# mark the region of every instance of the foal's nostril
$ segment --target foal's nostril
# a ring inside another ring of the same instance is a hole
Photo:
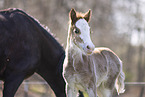
[[[90,49],[89,45],[88,47],[87,45],[87,49]]]

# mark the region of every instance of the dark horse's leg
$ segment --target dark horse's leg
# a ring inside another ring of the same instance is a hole
[[[41,73],[39,71],[38,75],[39,73],[47,82],[50,86],[54,92],[56,96],[57,97],[66,97],[65,92],[65,83],[62,78],[61,78],[57,75],[51,73],[53,72],[49,72]],[[49,73],[49,74],[48,75],[48,73]],[[51,75],[50,76],[50,74],[51,74]]]
[[[47,68],[42,68],[44,69],[40,68],[42,69],[39,68],[39,71],[37,73],[41,75],[47,82],[50,86],[54,92],[56,96],[57,97],[66,97],[65,90],[65,83],[62,76],[61,76],[55,73],[57,72],[55,70],[51,70]]]
[[[39,75],[45,79],[50,86],[54,92],[56,96],[57,97],[66,97],[65,88],[65,82],[62,76],[62,70],[63,66],[62,68],[64,58],[64,54],[61,54],[63,55],[59,58],[61,59],[54,59],[57,61],[51,61],[53,62],[57,62],[55,63],[47,63],[44,61],[41,62],[43,63],[39,63],[42,65],[39,65],[38,70],[36,71]]]
[[[84,97],[82,92],[79,90],[79,97]]]
[[[24,75],[19,73],[12,73],[8,75],[5,80],[4,84],[3,97],[14,97],[15,94],[18,88],[24,79]]]
[[[44,69],[40,68],[42,69],[41,71],[39,67],[39,71],[37,73],[41,75],[47,82],[53,90],[55,93],[56,97],[66,97],[65,90],[65,82],[62,76],[62,75],[57,74],[55,73],[56,71],[51,70],[53,71],[46,69],[48,68],[42,68]],[[82,93],[82,92],[79,91],[79,97],[84,97]]]

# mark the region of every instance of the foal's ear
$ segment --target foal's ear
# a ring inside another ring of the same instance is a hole
[[[91,17],[92,12],[90,8],[89,11],[85,13],[84,18],[87,22],[89,22]]]
[[[73,24],[75,23],[77,19],[76,12],[74,8],[72,8],[69,14],[69,16]]]

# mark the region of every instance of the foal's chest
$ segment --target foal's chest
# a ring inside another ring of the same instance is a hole
[[[79,90],[87,91],[85,90],[86,88],[84,87],[90,87],[88,86],[92,84],[90,83],[94,83],[94,78],[93,80],[94,76],[93,78],[92,74],[88,73],[82,73],[74,72],[74,74],[70,75],[69,78],[69,82],[67,83],[74,83],[71,85],[75,85],[73,86],[77,87],[78,91]]]
[[[69,83],[75,83],[73,84],[77,86],[76,87],[80,88],[84,88],[82,86],[88,85],[90,83],[94,82],[93,72],[92,72],[89,62],[86,60],[83,61],[79,59],[74,59],[76,60],[69,60],[69,61],[66,66],[65,70],[64,74],[65,73],[64,75],[66,79]]]

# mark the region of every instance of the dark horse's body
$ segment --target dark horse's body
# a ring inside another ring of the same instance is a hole
[[[28,15],[22,11],[17,9],[9,9],[1,11],[0,12],[0,80],[4,80],[4,84],[3,97],[14,97],[15,93],[20,85],[24,79],[30,76],[35,72],[36,72],[44,78],[51,87],[55,93],[57,97],[65,97],[65,84],[61,72],[62,74],[62,64],[64,59],[65,53],[63,47],[45,30],[38,22]]]

